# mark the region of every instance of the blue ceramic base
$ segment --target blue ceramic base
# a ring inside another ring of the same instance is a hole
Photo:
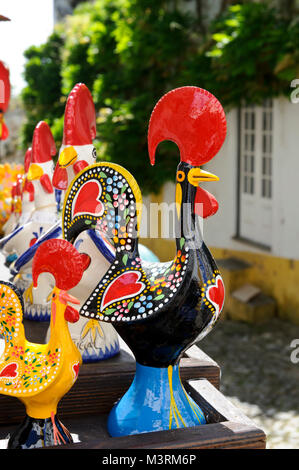
[[[107,425],[109,434],[113,437],[180,428],[196,426],[207,423],[201,409],[186,392],[182,385],[179,374],[179,366],[170,366],[167,368],[158,368],[143,366],[136,362],[136,374],[133,382],[129,389],[119,402],[114,406],[109,415]]]

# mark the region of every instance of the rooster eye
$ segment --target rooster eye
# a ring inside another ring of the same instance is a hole
[[[54,292],[52,295],[52,299],[56,300],[54,299],[56,299],[56,294]]]
[[[182,171],[178,171],[177,174],[177,181],[180,182],[184,181],[185,177],[185,173]]]
[[[96,152],[96,148],[94,147],[92,151],[92,156],[95,160],[97,156]]]

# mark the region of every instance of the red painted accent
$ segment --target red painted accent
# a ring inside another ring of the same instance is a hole
[[[16,190],[16,196],[22,196],[23,182],[23,176],[21,175],[17,175]]]
[[[180,150],[181,160],[194,166],[199,166],[207,162],[213,158],[220,149],[224,141],[226,133],[226,120],[223,108],[220,103],[212,94],[205,90],[197,87],[189,86],[191,87],[183,87],[172,90],[161,98],[155,107],[152,113],[149,125],[148,134],[148,146],[151,164],[155,164],[155,155],[156,149],[159,143],[165,140],[169,140],[175,142],[178,146]]]
[[[14,200],[16,196],[17,188],[17,183],[15,183],[17,182],[13,183],[11,190],[11,212],[12,214],[15,210],[15,202]]]
[[[66,190],[68,186],[68,179],[67,170],[64,168],[60,167],[59,163],[57,162],[54,172],[52,180],[52,183],[55,188],[62,190]]]
[[[33,259],[32,268],[32,273],[34,286],[37,287],[38,276],[43,272],[48,272],[53,274],[58,288],[66,291],[76,286],[81,279],[84,271],[84,264],[80,253],[76,250],[72,244],[65,240],[61,239],[52,239],[44,242],[37,250]]]
[[[65,310],[64,317],[65,315],[65,320],[71,323],[75,323],[79,320],[80,316],[78,310],[77,310],[71,306],[68,305]]]
[[[53,193],[53,188],[50,177],[45,172],[40,178],[40,182],[42,186],[45,191],[45,192],[49,193]]]
[[[26,173],[28,172],[31,161],[32,155],[32,149],[33,148],[29,147],[26,152],[25,154],[24,161],[24,172]]]
[[[18,373],[17,372],[18,364],[16,363],[11,363],[4,367],[0,373],[0,377],[9,378],[13,378],[17,377]]]
[[[9,135],[9,131],[3,119],[2,124],[2,128],[0,138],[0,142],[1,140],[3,141],[7,139]]]
[[[34,246],[34,243],[39,239],[35,237],[36,238],[31,239],[29,245],[30,248],[33,244]]]
[[[78,173],[88,166],[88,163],[84,160],[79,160],[81,161],[77,161],[73,166],[74,173],[76,174]]]
[[[204,218],[206,218],[213,215],[217,212],[218,208],[219,207],[218,202],[214,196],[212,194],[200,187],[198,187],[196,191],[196,194],[194,204],[194,213]]]
[[[32,154],[31,163],[44,163],[52,160],[52,158],[56,153],[56,148],[54,139],[52,133],[48,124],[44,121],[40,121],[35,128],[33,135],[32,148]]]
[[[29,193],[29,199],[31,202],[34,201],[34,186],[32,182],[26,179],[23,191],[25,191]]]
[[[82,185],[77,194],[74,204],[72,218],[81,213],[88,214],[92,214],[96,216],[102,215],[104,208],[103,203],[97,199],[101,194],[101,188],[100,184],[96,181],[91,180]]]
[[[9,76],[9,70],[4,64],[1,60],[0,62],[0,74],[1,92],[0,94],[1,98],[0,105],[0,109],[5,113],[9,105],[11,90]],[[2,136],[2,140],[4,140],[3,138]]]
[[[17,184],[15,181],[12,186],[11,192],[11,196],[12,198],[16,197],[17,193]]]
[[[68,97],[65,109],[63,140],[63,144],[68,145],[84,145],[91,144],[96,135],[96,116],[95,109],[91,93],[84,83],[77,83],[70,93]]]
[[[84,270],[86,270],[89,266],[91,262],[91,259],[89,255],[85,253],[83,253],[82,252],[81,257],[83,264]]]
[[[110,283],[103,296],[101,308],[102,310],[108,306],[111,303],[121,299],[132,297],[139,294],[143,291],[145,287],[144,283],[139,281],[141,273],[137,271],[127,271],[116,278]]]
[[[219,275],[216,279],[216,285],[209,286],[207,290],[206,295],[207,299],[211,301],[212,303],[218,307],[218,315],[221,311],[223,306],[225,294],[224,285],[221,277]]]
[[[78,376],[80,367],[80,363],[78,362],[72,365],[73,369],[73,370],[75,374],[76,379]]]

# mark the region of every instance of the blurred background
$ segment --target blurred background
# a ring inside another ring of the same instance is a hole
[[[199,346],[222,367],[222,391],[260,425],[267,434],[269,448],[299,448],[299,355],[294,348],[299,347],[299,185],[299,0],[250,1],[209,0],[99,0],[89,1],[67,0],[0,0],[0,13],[11,20],[0,22],[0,59],[9,67],[12,95],[5,119],[11,135],[1,142],[1,163],[22,163],[37,122],[45,119],[51,127],[58,150],[62,139],[64,108],[68,94],[77,82],[84,82],[92,92],[97,114],[97,137],[95,143],[99,160],[109,160],[125,166],[137,179],[149,208],[151,203],[174,202],[174,176],[179,157],[176,145],[169,143],[160,144],[155,169],[150,168],[147,151],[147,126],[153,106],[163,94],[175,87],[193,85],[207,89],[217,97],[225,108],[228,124],[228,134],[223,148],[206,168],[219,176],[220,181],[209,187],[219,202],[219,212],[204,223],[204,238],[217,260],[226,285],[226,301],[222,318],[217,327]],[[163,225],[169,221],[155,220],[160,237],[153,240],[144,235],[142,242],[154,251],[162,262],[173,257],[174,241],[163,237]]]

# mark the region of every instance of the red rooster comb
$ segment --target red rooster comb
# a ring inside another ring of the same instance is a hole
[[[33,148],[29,147],[26,152],[25,154],[24,161],[24,169],[25,175],[28,172],[31,161],[32,155],[32,149]]]
[[[32,154],[31,163],[44,163],[50,161],[56,153],[56,148],[54,139],[52,133],[48,124],[44,121],[40,121],[35,128],[33,135],[32,148]]]
[[[61,239],[51,239],[44,242],[37,250],[32,262],[32,274],[34,287],[37,287],[37,283],[39,275],[44,272],[49,272],[54,276],[56,285],[58,288],[66,291],[76,286],[81,279],[84,271],[88,266],[90,260],[88,256],[79,253],[72,244],[65,240]]]
[[[68,97],[65,109],[63,140],[63,145],[84,145],[91,144],[96,135],[96,116],[95,109],[91,93],[84,83],[77,83],[70,93]]]
[[[0,63],[0,109],[5,113],[9,105],[11,89],[10,85],[9,74],[9,70],[4,64],[1,60]]]
[[[151,163],[154,166],[156,149],[159,143],[165,140],[173,141],[179,147],[181,160],[193,166],[199,166],[207,162],[213,158],[220,149],[224,141],[226,134],[226,120],[224,111],[220,103],[212,94],[205,90],[194,86],[188,86],[175,89],[169,92],[160,99],[156,105],[152,113],[149,124],[148,135],[148,146]]]

